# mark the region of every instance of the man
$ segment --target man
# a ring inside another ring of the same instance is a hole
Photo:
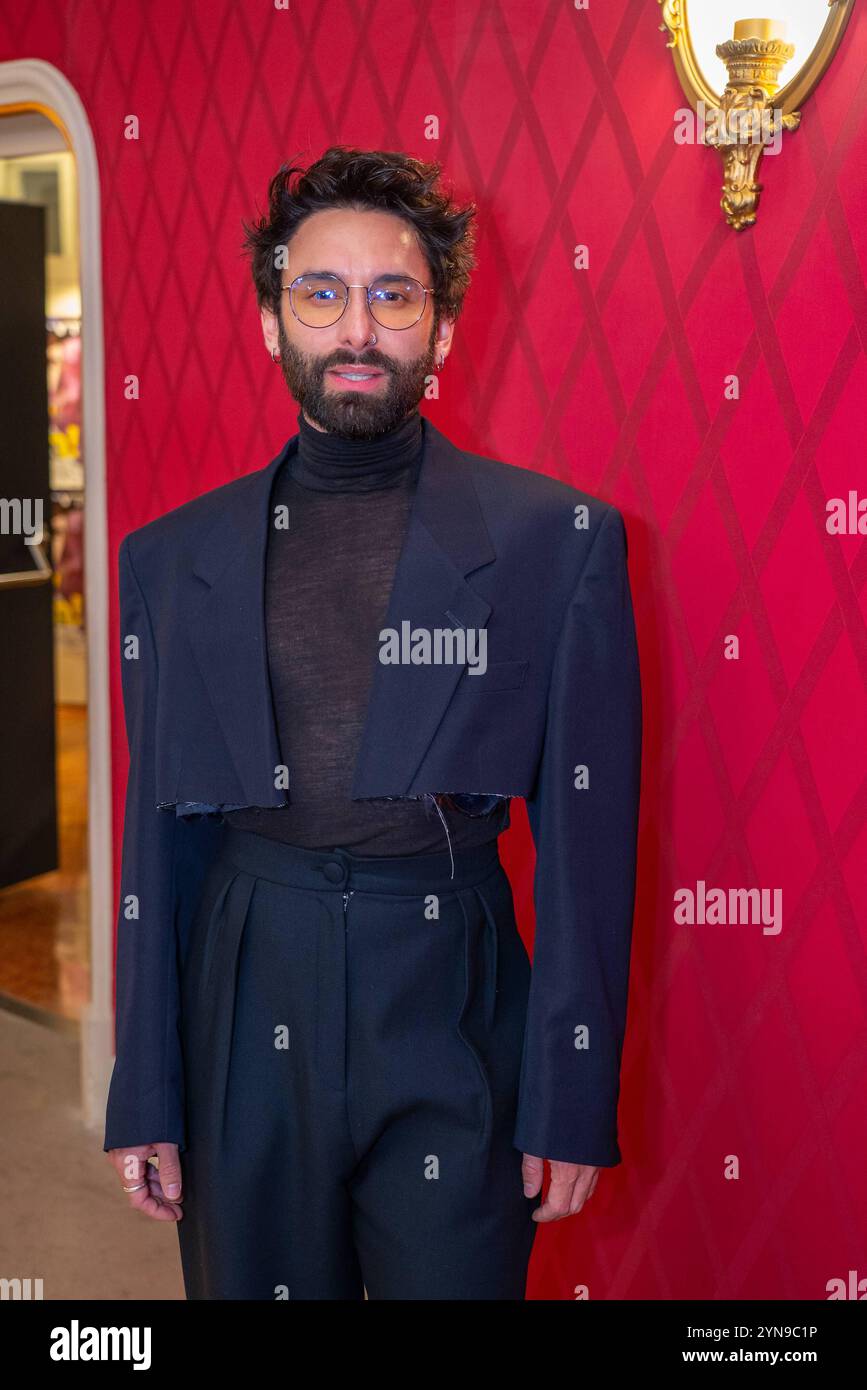
[[[104,1142],[133,1206],[158,1220],[177,1220],[187,1297],[200,1298],[521,1298],[536,1225],[581,1211],[603,1167],[620,1163],[616,1123],[633,911],[641,729],[639,674],[622,517],[615,508],[559,481],[456,449],[417,409],[449,354],[473,263],[473,207],[459,208],[438,187],[439,169],[399,154],[333,147],[306,170],[284,166],[271,182],[268,213],[246,231],[266,347],[299,405],[298,432],[267,467],[214,490],[130,534],[119,550],[124,693],[130,751],[118,944],[117,1049]],[[513,796],[525,796],[535,844],[536,932],[532,975],[496,846]]]

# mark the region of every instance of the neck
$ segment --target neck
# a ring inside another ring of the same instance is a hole
[[[421,454],[423,435],[422,418],[417,408],[398,426],[369,440],[350,439],[318,429],[307,420],[301,410],[298,415],[299,437],[298,448],[292,462],[292,480],[310,489],[322,491],[370,491],[398,485]]]

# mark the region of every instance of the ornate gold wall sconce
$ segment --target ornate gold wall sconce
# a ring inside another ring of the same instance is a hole
[[[757,179],[763,154],[780,152],[783,131],[796,131],[801,119],[800,106],[813,92],[829,66],[847,26],[855,0],[774,0],[775,18],[739,18],[745,0],[657,0],[662,8],[662,32],[667,31],[677,74],[694,116],[695,142],[717,147],[723,159],[724,179],[721,206],[730,226],[741,231],[755,222],[762,185]],[[681,143],[691,142],[686,134]]]

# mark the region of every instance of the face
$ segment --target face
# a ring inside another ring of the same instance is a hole
[[[449,353],[454,325],[447,318],[435,319],[432,295],[428,294],[420,321],[404,330],[384,327],[371,316],[365,289],[352,288],[345,311],[334,325],[316,328],[301,323],[293,313],[288,292],[281,295],[280,318],[264,308],[260,314],[268,352],[279,346],[284,380],[311,425],[348,438],[369,439],[398,426],[419,403],[438,359]],[[303,273],[327,270],[354,286],[367,285],[385,272],[410,276],[429,287],[430,269],[411,225],[393,214],[371,210],[359,211],[335,208],[312,214],[300,226],[288,247],[288,264],[280,276],[284,286]],[[339,370],[372,373],[365,380],[351,381]]]

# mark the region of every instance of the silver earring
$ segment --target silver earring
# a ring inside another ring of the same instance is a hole
[[[270,356],[275,363],[280,360],[281,354],[279,347],[276,347],[271,350]]]

